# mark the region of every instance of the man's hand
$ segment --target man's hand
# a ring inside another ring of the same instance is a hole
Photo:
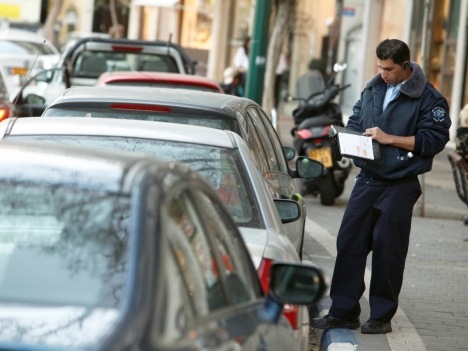
[[[406,150],[413,151],[414,149],[414,144],[415,140],[414,136],[397,136],[386,133],[378,127],[373,127],[371,128],[367,128],[362,135],[370,137],[375,140],[380,144],[385,145],[390,145],[401,148]]]

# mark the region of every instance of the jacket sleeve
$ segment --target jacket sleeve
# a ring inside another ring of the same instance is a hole
[[[438,96],[431,95],[427,97],[422,105],[423,107],[420,114],[417,125],[417,131],[415,137],[414,153],[423,157],[432,157],[443,150],[449,139],[449,130],[451,125],[451,121],[449,113],[449,107],[447,101],[439,93]]]

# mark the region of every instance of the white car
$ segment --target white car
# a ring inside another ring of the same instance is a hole
[[[300,219],[300,208],[296,201],[272,199],[265,180],[260,173],[244,140],[234,132],[203,127],[162,122],[127,120],[66,117],[60,118],[32,117],[30,118],[12,118],[0,123],[0,139],[9,140],[31,140],[46,141],[50,143],[80,145],[87,148],[109,148],[136,152],[184,163],[201,173],[217,192],[239,228],[251,254],[265,292],[269,284],[271,264],[276,261],[300,263],[301,261],[296,250],[284,232],[283,223]],[[309,318],[307,306],[286,306],[284,313],[290,322],[296,345],[289,346],[291,350],[307,350],[309,338]],[[318,177],[323,171],[323,165],[314,161],[303,163],[299,161],[296,168],[306,167]]]
[[[0,143],[2,162],[0,176],[0,350],[106,350],[199,351],[256,350],[289,351],[296,343],[289,324],[281,314],[286,303],[315,304],[322,294],[325,286],[323,275],[317,267],[276,261],[271,270],[270,293],[264,294],[248,250],[234,222],[209,184],[196,172],[182,164],[137,154],[35,142],[23,143],[5,141]]]
[[[34,75],[40,71],[46,69],[51,69],[58,63],[60,54],[57,48],[38,33],[19,29],[7,28],[0,30],[0,63],[4,68],[7,74],[8,85],[12,86],[12,90],[15,94],[24,82],[26,77]]]

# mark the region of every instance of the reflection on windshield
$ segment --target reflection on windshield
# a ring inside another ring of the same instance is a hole
[[[102,193],[32,184],[0,183],[0,325],[0,341],[24,342],[60,346],[85,346],[95,344],[115,323],[120,305],[127,250],[127,219],[129,211],[129,202],[127,198]],[[98,320],[105,320],[104,324]]]
[[[48,142],[83,146],[95,148],[109,148],[135,152],[184,163],[201,174],[216,191],[224,204],[237,224],[241,226],[256,228],[264,228],[264,224],[260,218],[256,198],[248,177],[244,170],[238,151],[211,146],[178,142],[125,137],[64,136],[28,136],[27,139],[34,139]],[[18,140],[24,138],[17,136],[10,138]]]

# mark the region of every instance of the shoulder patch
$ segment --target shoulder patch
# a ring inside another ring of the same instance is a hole
[[[432,113],[433,119],[437,122],[443,122],[445,119],[446,112],[444,108],[440,107],[436,107],[432,109]]]

